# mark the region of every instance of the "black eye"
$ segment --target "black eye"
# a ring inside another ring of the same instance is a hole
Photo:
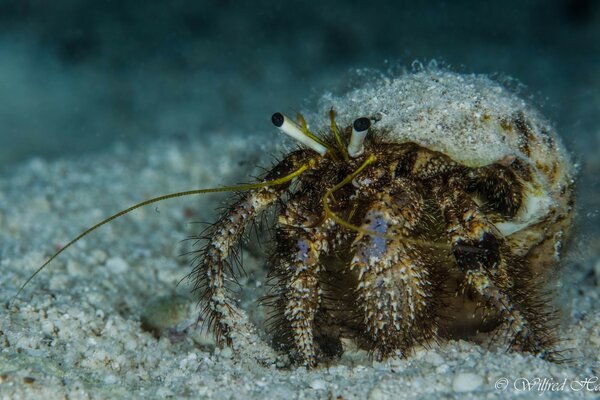
[[[273,124],[278,128],[282,126],[284,122],[284,115],[278,112],[273,114],[271,119]]]
[[[356,119],[353,123],[354,130],[358,131],[356,132],[361,132],[365,131],[369,129],[371,125],[371,123],[369,119],[365,117],[363,117]]]

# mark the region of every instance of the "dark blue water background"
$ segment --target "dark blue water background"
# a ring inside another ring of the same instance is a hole
[[[120,141],[132,145],[179,135],[224,135],[233,130],[272,133],[269,118],[274,110],[294,111],[306,106],[305,101],[324,91],[343,87],[351,68],[367,67],[388,70],[411,66],[414,60],[428,61],[434,59],[457,71],[509,75],[525,85],[523,95],[532,95],[558,129],[581,166],[580,203],[590,226],[598,224],[600,121],[600,2],[592,0],[486,1],[227,1],[174,1],[164,2],[77,0],[47,1],[0,1],[0,171],[35,156],[51,159],[102,151]]]

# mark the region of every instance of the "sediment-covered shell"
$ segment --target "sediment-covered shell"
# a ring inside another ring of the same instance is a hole
[[[569,155],[553,127],[534,107],[499,83],[483,75],[466,75],[440,70],[427,70],[394,78],[382,77],[371,81],[341,96],[325,95],[321,100],[322,108],[335,107],[339,123],[345,126],[358,116],[378,116],[376,127],[389,132],[398,142],[412,142],[445,154],[457,162],[469,167],[480,167],[496,163],[515,165],[514,160],[520,160],[530,172],[523,186],[523,204],[514,218],[496,222],[496,226],[509,242],[515,254],[526,255],[541,267],[558,259],[572,215],[574,166]]]

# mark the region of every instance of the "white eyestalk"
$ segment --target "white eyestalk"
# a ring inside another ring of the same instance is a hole
[[[363,154],[364,150],[364,146],[363,144],[366,136],[371,125],[369,118],[364,117],[356,119],[353,123],[352,128],[352,132],[350,142],[348,146],[348,153],[350,157],[355,158]]]
[[[275,113],[272,117],[272,121],[274,125],[278,128],[284,133],[298,141],[322,155],[323,155],[327,152],[327,148],[308,136],[304,133],[301,127],[292,120],[286,116],[280,113]]]

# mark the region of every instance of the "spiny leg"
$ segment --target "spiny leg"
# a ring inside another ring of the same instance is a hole
[[[202,313],[208,323],[208,328],[213,330],[219,345],[224,341],[230,346],[235,314],[235,307],[227,292],[225,282],[229,275],[234,279],[234,273],[230,259],[231,253],[242,237],[247,226],[254,218],[271,205],[283,194],[290,183],[277,186],[261,188],[244,194],[239,201],[229,208],[202,238],[208,241],[202,249],[197,251],[196,259],[200,260],[190,275],[194,282],[194,292],[200,292],[200,302],[206,303]],[[310,155],[305,151],[298,151],[287,157],[275,166],[265,177],[264,181],[270,181],[284,176],[299,166]]]
[[[396,351],[409,349],[415,341],[431,339],[434,327],[432,290],[435,284],[428,268],[429,264],[422,251],[414,244],[402,240],[403,237],[413,237],[423,211],[424,202],[415,185],[409,180],[400,178],[378,195],[378,199],[370,205],[364,217],[362,228],[382,234],[387,237],[370,236],[359,232],[354,244],[354,256],[350,267],[358,272],[358,303],[362,310],[366,334],[382,358]],[[397,235],[398,239],[390,238]]]
[[[283,214],[276,232],[276,241],[278,246],[271,276],[276,276],[279,282],[278,293],[279,313],[283,314],[279,316],[280,330],[279,335],[287,336],[288,342],[296,349],[298,361],[302,364],[312,368],[316,365],[317,353],[317,347],[315,341],[315,318],[319,310],[322,299],[322,291],[319,286],[319,274],[322,269],[319,258],[321,254],[328,252],[328,244],[320,228],[305,228],[287,225]]]
[[[515,216],[521,207],[523,200],[523,184],[517,175],[507,167],[497,164],[491,165],[469,170],[467,175],[470,181],[468,185],[469,191],[475,191],[478,195],[483,196],[483,200],[487,202],[486,207],[492,207],[492,211],[497,212],[506,217],[511,218]]]
[[[473,289],[498,311],[506,324],[513,338],[513,344],[519,344],[522,349],[537,354],[544,353],[552,340],[549,333],[544,332],[543,316],[535,321],[527,317],[530,313],[526,313],[528,298],[533,299],[533,295],[524,296],[514,290],[516,284],[510,273],[526,273],[525,269],[518,271],[508,263],[518,263],[506,249],[500,234],[485,217],[471,197],[462,188],[457,177],[450,177],[446,191],[441,184],[434,185],[434,195],[438,201],[447,226],[447,233],[451,242],[454,259],[465,275],[464,287]]]

